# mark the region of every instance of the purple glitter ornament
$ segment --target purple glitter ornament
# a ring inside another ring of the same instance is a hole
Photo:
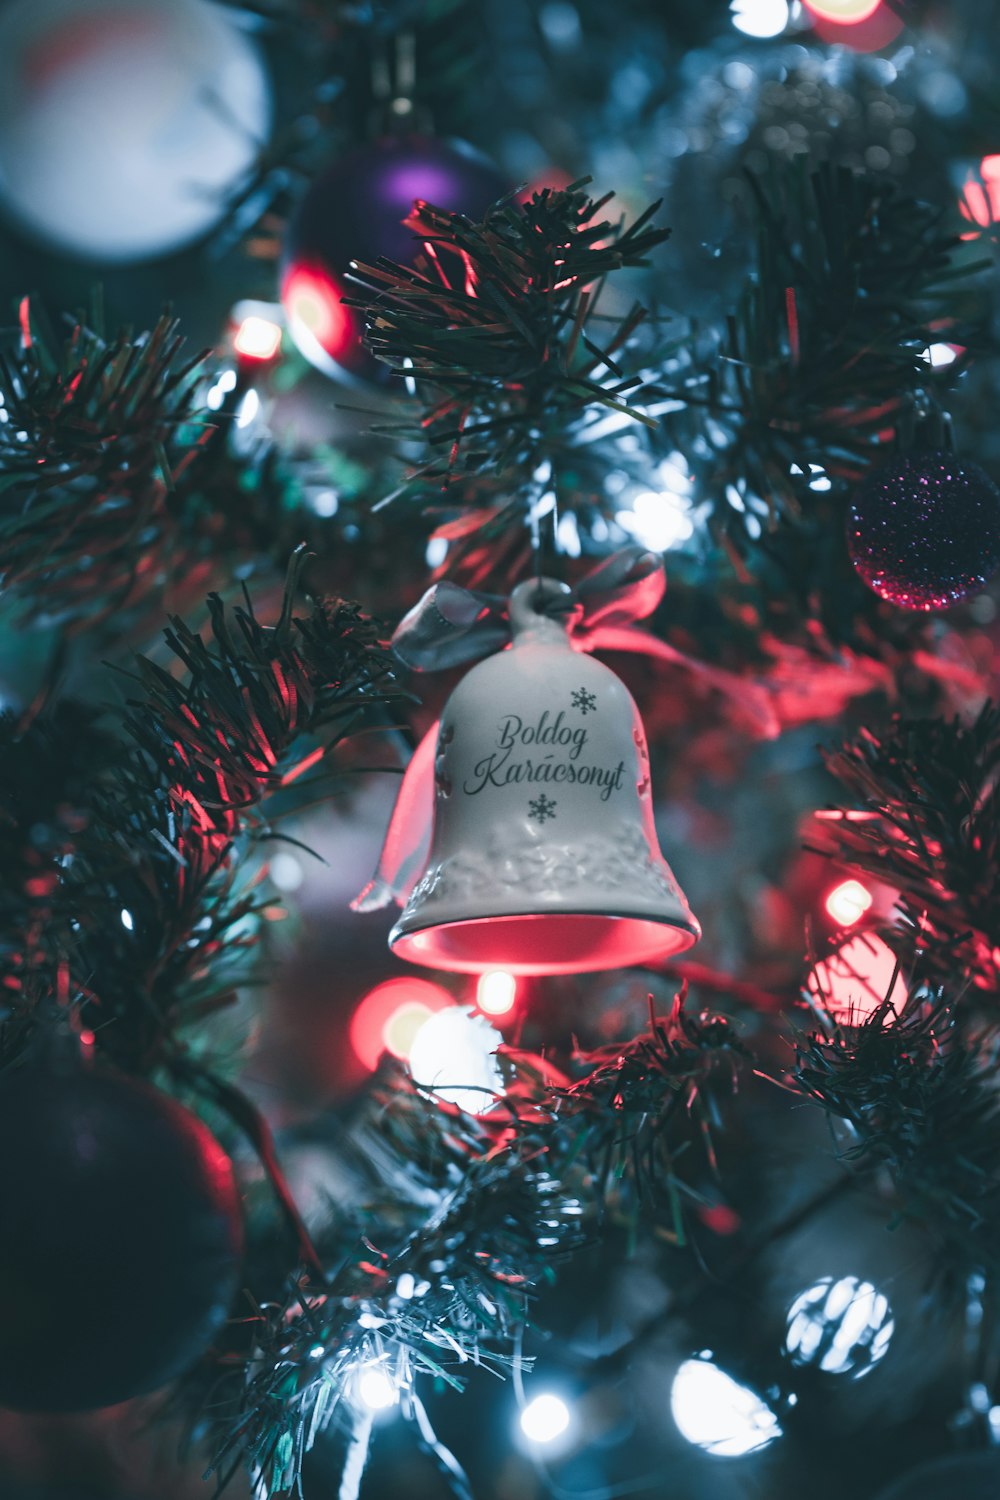
[[[364,317],[357,309],[344,306],[340,298],[356,290],[345,278],[353,260],[371,264],[383,257],[410,266],[421,252],[420,241],[403,223],[417,199],[477,218],[510,188],[489,158],[461,141],[405,134],[381,139],[348,152],[312,183],[291,220],[282,263],[281,294],[291,333],[302,353],[325,374],[378,380],[386,369],[363,348]]]
[[[927,611],[946,608],[980,591],[1000,565],[1000,490],[978,465],[945,451],[917,451],[895,457],[871,472],[861,484],[852,503],[848,526],[848,549],[858,575],[877,595],[902,608]]]

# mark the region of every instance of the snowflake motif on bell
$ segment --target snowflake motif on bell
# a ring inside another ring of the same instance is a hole
[[[591,711],[596,710],[596,696],[587,690],[583,688],[571,692],[571,705],[585,715]]]
[[[548,798],[543,792],[539,797],[529,802],[529,818],[542,824],[549,819],[554,819],[556,815],[555,810],[557,802]]]

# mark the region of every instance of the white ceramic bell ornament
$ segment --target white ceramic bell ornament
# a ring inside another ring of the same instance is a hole
[[[429,858],[388,941],[398,958],[440,969],[478,972],[494,966],[515,974],[572,973],[648,963],[686,949],[700,938],[700,928],[659,849],[655,832],[647,747],[637,706],[613,671],[572,647],[567,626],[576,607],[566,586],[542,578],[519,585],[509,602],[513,645],[474,666],[453,692],[441,717],[434,767],[434,822]]]

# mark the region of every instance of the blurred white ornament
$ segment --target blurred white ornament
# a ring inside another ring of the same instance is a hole
[[[31,232],[76,257],[110,263],[142,260],[174,250],[206,233],[222,218],[229,195],[245,178],[270,130],[272,105],[269,82],[257,51],[228,12],[204,0],[9,0],[0,10],[0,194],[10,212]]]
[[[412,1077],[419,1086],[433,1092],[441,1099],[471,1114],[482,1114],[491,1107],[502,1090],[502,1076],[495,1054],[504,1039],[484,1018],[456,1005],[434,1013],[424,1022],[413,1041],[409,1055],[409,1065]]]
[[[671,1411],[678,1429],[689,1442],[718,1457],[739,1457],[761,1449],[782,1435],[778,1417],[753,1390],[740,1384],[706,1358],[686,1360],[677,1370],[671,1390]]]

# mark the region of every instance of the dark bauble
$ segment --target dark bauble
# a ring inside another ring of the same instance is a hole
[[[342,305],[341,298],[359,290],[344,279],[352,261],[371,263],[381,257],[409,265],[420,255],[420,241],[403,224],[417,199],[477,218],[510,188],[491,160],[461,141],[406,135],[381,139],[348,152],[311,184],[290,222],[282,263],[281,294],[291,332],[303,355],[327,375],[381,379],[384,368],[363,347],[364,322],[359,310]]]
[[[1000,1493],[1000,1454],[985,1451],[947,1457],[922,1465],[880,1491],[877,1500],[995,1500]]]
[[[981,591],[1000,564],[1000,490],[978,465],[943,451],[919,451],[895,457],[872,471],[861,484],[852,503],[848,526],[848,548],[857,573],[876,594],[900,607],[926,611],[945,608]]]
[[[78,1063],[65,1070],[25,1066],[0,1075],[0,1351],[0,1405],[27,1411],[79,1411],[111,1405],[160,1387],[196,1362],[228,1315],[237,1287],[242,1239],[240,1204],[230,1160],[205,1125],[180,1104],[140,1081]]]

